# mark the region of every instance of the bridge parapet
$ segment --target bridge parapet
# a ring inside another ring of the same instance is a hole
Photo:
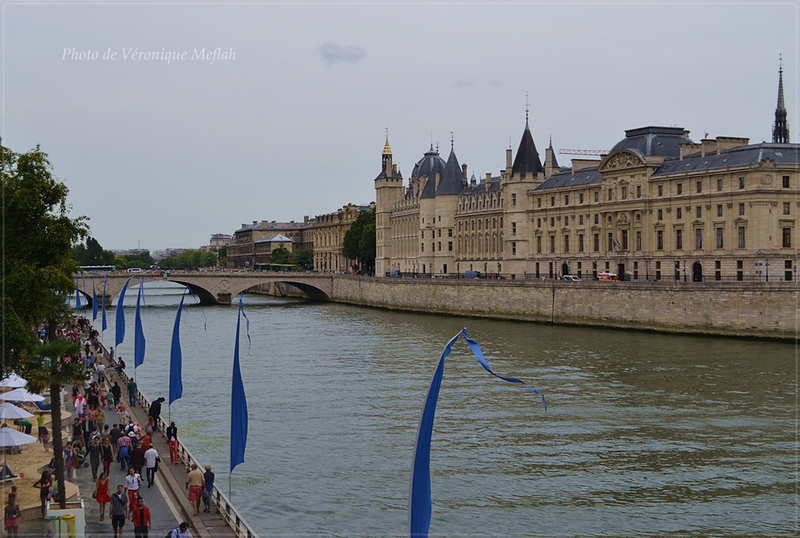
[[[200,305],[231,304],[234,297],[240,293],[257,286],[278,283],[294,286],[306,295],[310,300],[328,301],[332,295],[333,286],[332,281],[333,276],[328,274],[280,272],[248,272],[244,273],[218,272],[201,273],[197,272],[178,272],[172,271],[169,275],[165,274],[144,273],[132,275],[127,273],[109,273],[106,278],[102,275],[81,275],[78,281],[78,290],[84,295],[90,307],[92,303],[93,289],[99,300],[104,300],[106,305],[110,306],[113,299],[120,294],[127,279],[142,279],[146,282],[159,281],[169,281],[189,287],[200,300]]]

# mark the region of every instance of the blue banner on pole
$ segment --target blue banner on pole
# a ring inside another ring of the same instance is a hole
[[[134,368],[135,368],[143,364],[145,356],[145,351],[146,343],[141,320],[140,307],[140,302],[144,292],[144,282],[142,281],[139,288],[139,292],[137,296],[137,302],[135,316],[134,358]]]
[[[95,284],[94,280],[92,280],[93,284],[93,298],[92,296],[93,302],[92,300],[93,306],[93,315],[92,320],[93,322],[97,319],[98,313],[97,297],[96,292]]]
[[[240,369],[239,348],[241,318],[243,314],[242,293],[239,297],[239,310],[237,316],[237,322],[232,381],[231,410],[231,438],[230,469],[231,473],[237,465],[244,462],[244,458],[248,429],[248,414],[245,393]]]
[[[104,276],[104,281],[102,303],[102,318],[101,333],[108,329],[107,325],[106,308],[107,279],[108,277],[107,272]]]
[[[176,315],[173,330],[171,346],[170,360],[169,405],[182,397],[182,353],[180,341],[180,327],[182,308],[184,303],[185,293],[181,298]]]
[[[117,347],[124,341],[125,331],[125,321],[123,305],[129,283],[133,277],[127,279],[121,291],[116,309],[115,322],[115,347]]]
[[[81,303],[79,285],[79,278],[76,274],[75,281],[76,285],[75,286],[75,306],[76,310],[80,309],[81,307]]]
[[[432,507],[430,472],[430,452],[431,440],[437,402],[442,380],[445,359],[450,353],[459,336],[463,336],[476,358],[487,372],[505,381],[522,384],[527,390],[541,395],[546,410],[546,401],[541,391],[529,387],[519,379],[501,377],[491,371],[479,345],[468,337],[466,329],[463,329],[448,342],[443,351],[432,378],[425,400],[419,425],[412,464],[409,498],[409,537],[414,538],[427,538],[431,521]]]

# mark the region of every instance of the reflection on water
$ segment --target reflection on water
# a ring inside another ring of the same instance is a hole
[[[465,325],[497,373],[518,377],[545,392],[550,408],[545,413],[537,396],[488,376],[460,342],[446,364],[433,436],[431,462],[434,506],[432,534],[508,536],[614,534],[785,534],[795,531],[795,348],[787,344],[562,327],[425,315],[249,296],[245,298],[253,346],[242,337],[242,366],[251,420],[246,459],[233,473],[233,502],[261,535],[400,535],[406,532],[410,461],[421,405],[435,364],[446,341]],[[183,312],[184,396],[170,410],[184,441],[201,460],[213,463],[220,487],[227,491],[230,380],[237,308],[188,306]],[[143,319],[148,352],[136,378],[147,397],[167,396],[169,347],[178,295],[151,286]],[[132,355],[131,335],[117,354]],[[126,319],[132,336],[133,315]],[[104,340],[113,342],[113,327]]]

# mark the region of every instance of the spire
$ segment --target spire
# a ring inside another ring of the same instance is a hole
[[[775,120],[773,128],[773,143],[789,143],[790,139],[789,128],[787,120],[787,112],[785,107],[783,83],[782,72],[782,57],[780,58],[778,91],[777,104],[775,114]]]
[[[526,104],[526,123],[525,128],[512,168],[512,175],[520,174],[521,175],[531,173],[535,179],[537,174],[544,171],[534,142],[528,124],[528,108]]]
[[[527,130],[529,127],[528,128],[529,111],[528,96],[528,92],[526,92],[526,99],[525,114],[526,124],[525,129]]]
[[[391,156],[392,154],[388,139],[388,125],[386,128],[386,139],[385,144],[382,155],[385,156]]]

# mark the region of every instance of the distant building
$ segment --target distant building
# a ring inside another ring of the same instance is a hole
[[[376,192],[376,274],[383,275],[392,270],[433,275],[462,274],[468,270],[514,278],[552,278],[570,274],[592,279],[600,272],[614,272],[629,279],[732,280],[792,280],[796,279],[798,192],[800,185],[800,144],[791,144],[784,102],[781,67],[772,143],[750,144],[747,138],[721,136],[694,142],[682,128],[650,126],[626,131],[624,138],[598,160],[573,159],[571,167],[560,167],[550,143],[541,161],[527,121],[515,157],[511,148],[506,151],[506,166],[497,177],[467,178],[467,167],[458,163],[453,146],[446,162],[432,146],[416,164],[407,185],[393,164],[388,139],[383,149],[381,173],[374,180]]]
[[[313,249],[312,228],[315,220],[305,216],[303,222],[254,221],[249,225],[242,223],[242,227],[234,232],[232,240],[228,245],[227,251],[228,267],[235,269],[252,269],[257,264],[268,264],[270,260],[272,240],[278,236],[284,237],[277,242],[282,244],[291,252],[300,249]]]
[[[371,210],[375,204],[365,206],[361,205],[348,204],[335,212],[316,216],[312,232],[313,236],[314,268],[320,271],[347,271],[356,261],[344,258],[342,251],[344,236],[361,213]]]
[[[227,246],[231,241],[233,236],[230,234],[217,233],[211,235],[210,239],[210,243],[201,247],[200,246],[200,250],[206,252],[218,252],[220,247]]]

